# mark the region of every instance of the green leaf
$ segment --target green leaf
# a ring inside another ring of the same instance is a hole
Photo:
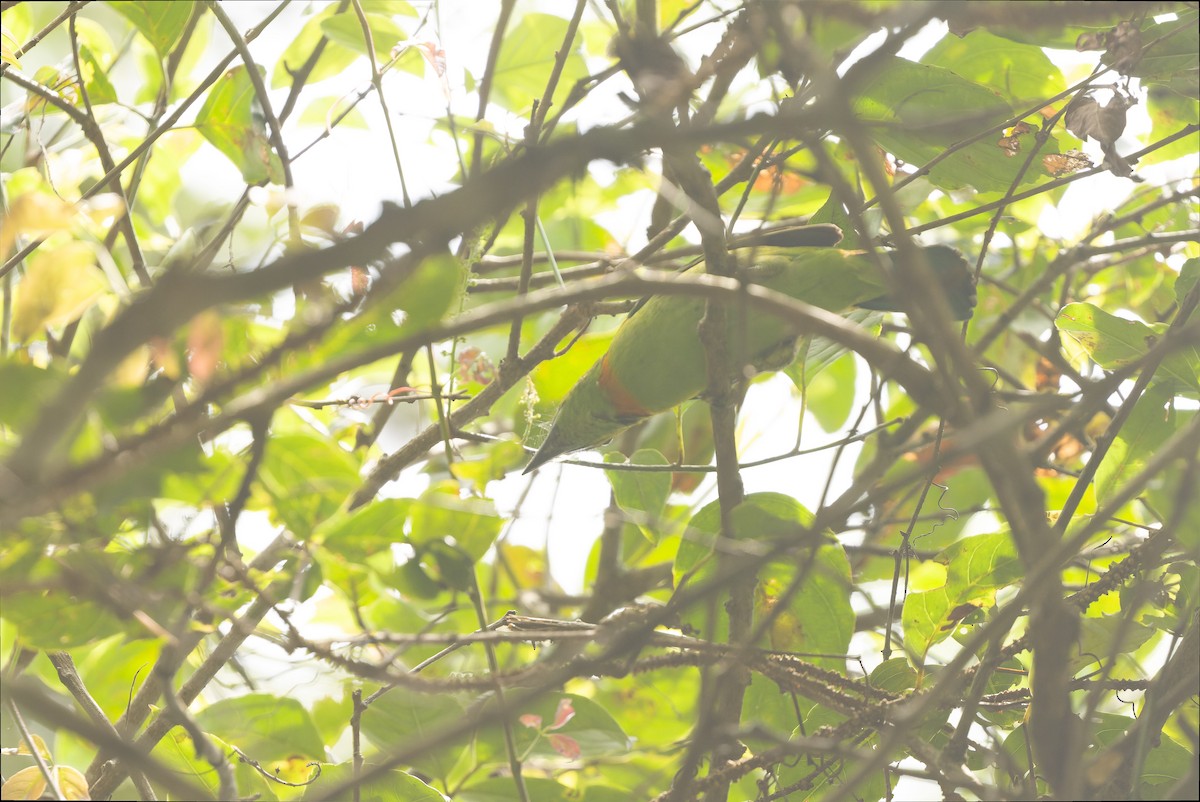
[[[1176,522],[1176,536],[1180,543],[1192,550],[1193,555],[1200,554],[1200,504],[1196,504],[1194,488],[1185,485],[1189,478],[1188,458],[1182,455],[1161,473],[1161,484],[1153,484],[1147,489],[1146,496],[1151,507],[1163,513],[1165,519]],[[1176,432],[1187,427],[1199,412],[1192,410],[1174,410]]]
[[[1147,137],[1147,143],[1155,143],[1187,127],[1200,123],[1200,101],[1181,95],[1170,89],[1153,84],[1149,89],[1147,108],[1152,124],[1151,130]],[[1197,152],[1197,137],[1195,133],[1185,136],[1140,158],[1138,165],[1147,165],[1193,155]]]
[[[1144,48],[1139,59],[1129,68],[1128,73],[1139,78],[1147,85],[1161,85],[1186,97],[1200,100],[1200,26],[1196,23],[1200,17],[1200,10],[1188,9],[1178,13],[1178,19],[1153,23],[1140,30]],[[1110,61],[1107,52],[1102,59],[1107,65]]]
[[[195,121],[195,127],[210,143],[230,159],[238,168],[248,184],[281,183],[283,179],[282,164],[270,144],[264,123],[254,111],[255,93],[250,77],[244,66],[238,66],[226,72],[211,89]]]
[[[440,254],[425,260],[395,288],[377,299],[366,311],[341,325],[322,342],[313,359],[317,361],[372,347],[405,335],[417,333],[440,321],[458,300],[465,288],[465,269],[459,261],[448,254]]]
[[[899,57],[893,57],[878,65],[876,72],[864,82],[853,102],[854,113],[865,124],[876,142],[897,157],[913,165],[923,165],[974,133],[1011,118],[1013,111],[1009,103],[993,91],[941,67],[915,63]],[[1010,158],[988,137],[957,151],[933,167],[929,177],[936,186],[951,189],[972,186],[983,192],[1008,190],[1015,179],[1022,160]],[[1022,183],[1033,181],[1037,173],[1031,170],[1022,178]]]
[[[412,502],[410,514],[411,527],[410,542],[419,547],[442,541],[451,541],[474,560],[482,558],[501,531],[504,521],[496,512],[494,503],[490,500],[476,497],[460,498],[457,482],[441,482],[433,485],[424,492],[419,499]]]
[[[55,650],[71,649],[99,641],[125,630],[124,624],[104,608],[89,598],[82,598],[65,591],[47,592],[40,593],[23,593],[6,598],[2,612],[3,618],[17,627],[19,641],[25,648]]]
[[[529,12],[506,34],[494,69],[492,99],[509,111],[518,114],[527,112],[534,100],[540,100],[545,90],[546,82],[555,59],[555,54],[562,46],[569,23],[564,18],[548,14]],[[587,69],[575,43],[570,43],[570,50],[555,92],[552,107],[560,103],[577,80],[587,75]]]
[[[33,420],[43,409],[45,404],[56,394],[68,377],[65,366],[53,362],[44,368],[10,358],[0,361],[0,387],[20,388],[20,392],[0,392],[0,426],[10,427],[19,431],[25,424]]]
[[[489,482],[503,479],[514,469],[524,464],[527,459],[527,454],[522,446],[515,440],[506,439],[491,443],[483,448],[471,448],[465,449],[462,457],[449,465],[450,472],[454,478],[471,485],[474,490],[481,493],[485,490]]]
[[[171,472],[163,476],[160,497],[199,507],[223,502],[235,495],[245,472],[245,461],[221,449],[215,449],[210,453],[202,452],[196,455],[200,470],[175,473]]]
[[[283,760],[299,756],[309,760],[321,760],[325,758],[325,747],[318,731],[307,711],[298,700],[266,693],[253,693],[218,701],[196,714],[196,722],[203,729],[216,735],[262,762]]]
[[[584,760],[626,754],[632,746],[631,739],[603,706],[586,697],[569,693],[549,693],[516,711],[517,716],[540,716],[543,728],[553,726],[560,703],[567,699],[575,715],[564,725],[544,734],[537,729],[514,722],[513,729],[518,753],[560,760],[562,756],[554,748],[546,736],[550,734],[564,735],[574,740],[579,746]],[[477,750],[480,763],[507,762],[502,728],[494,725],[481,730],[477,735]],[[484,708],[485,712],[491,710],[490,705]]]
[[[146,39],[162,58],[166,58],[174,45],[182,34],[192,10],[192,2],[161,2],[154,0],[122,0],[108,3],[112,8],[127,18]]]
[[[871,687],[895,693],[904,693],[917,687],[917,673],[912,667],[907,658],[901,656],[889,659],[877,666],[869,675],[869,683]]]
[[[1157,343],[1165,330],[1165,325],[1151,325],[1115,316],[1089,303],[1072,303],[1063,307],[1055,321],[1057,328],[1078,344],[1102,369],[1113,370],[1137,362]],[[1166,380],[1173,388],[1200,390],[1200,346],[1188,346],[1163,360],[1156,373],[1156,381]]]
[[[667,472],[650,472],[615,470],[606,470],[605,474],[613,488],[618,506],[624,511],[652,518],[657,517],[663,510],[671,490],[671,474]],[[634,453],[626,463],[622,455],[611,453],[605,455],[605,462],[639,465],[658,465],[665,466],[669,464],[665,457],[656,450],[642,449]]]
[[[24,276],[18,286],[13,308],[12,333],[16,340],[26,342],[42,329],[63,326],[76,320],[91,306],[108,292],[108,284],[103,273],[96,265],[96,254],[91,245],[82,241],[68,241],[56,247],[39,249],[30,259]]]
[[[859,238],[852,221],[843,203],[836,193],[831,192],[828,198],[819,210],[810,217],[809,222],[813,224],[824,223],[830,223],[836,225],[841,229],[843,237],[836,247],[844,249],[856,249],[860,247]]]
[[[733,512],[734,535],[740,539],[767,541],[798,538],[812,521],[811,513],[791,497],[777,493],[751,493]],[[701,586],[715,574],[717,561],[714,547],[721,530],[721,513],[718,501],[713,501],[698,511],[686,525],[673,566],[673,577],[676,590],[684,586]],[[727,616],[714,604],[694,606],[682,614],[684,621],[710,640],[723,640],[728,637]],[[780,566],[777,574],[772,574],[770,586],[760,589],[760,607],[771,602],[767,595],[776,592],[780,582],[788,583],[788,568]],[[779,638],[787,638],[790,626],[794,635],[804,623],[789,618],[781,624]],[[823,583],[812,591],[823,597],[829,588]],[[819,559],[813,573],[819,573],[824,569]],[[831,640],[827,632],[822,632],[821,640]]]
[[[358,54],[366,55],[367,49],[361,23],[356,14],[352,12],[329,16],[320,22],[320,28],[330,41]],[[372,36],[376,66],[381,66],[390,60],[393,47],[408,38],[403,28],[386,16],[367,13],[365,14]]]
[[[901,618],[904,634],[905,649],[912,655],[919,664],[923,664],[930,648],[953,634],[953,627],[946,620],[952,606],[948,597],[946,589],[942,587],[926,591],[910,592],[905,596]]]
[[[89,101],[93,106],[117,102],[117,95],[116,91],[92,50],[82,43],[79,48],[81,70]]]
[[[922,662],[932,646],[955,634],[962,620],[980,608],[992,606],[996,590],[1010,585],[1023,576],[1023,568],[1009,533],[994,533],[963,538],[949,545],[937,556],[936,561],[946,565],[946,579],[941,587],[919,592],[911,592],[906,596],[902,616],[906,649]]]
[[[455,794],[455,802],[510,802],[518,798],[512,777],[498,776],[485,779],[463,789]],[[524,784],[530,802],[575,802],[579,797],[579,790],[570,788],[548,778],[532,776],[524,777]],[[590,794],[584,797],[584,802],[590,802]]]
[[[1080,637],[1070,663],[1072,674],[1088,667],[1094,669],[1106,663],[1111,656],[1120,661],[1117,665],[1126,670],[1134,670],[1137,662],[1126,662],[1136,650],[1156,635],[1156,630],[1130,619],[1119,616],[1094,617],[1089,615],[1080,618]]]
[[[323,545],[325,550],[340,559],[352,562],[362,562],[372,555],[390,550],[391,545],[407,541],[404,528],[412,501],[408,499],[380,499],[349,512],[340,511],[316,528],[312,537]]]
[[[990,603],[995,589],[1005,587],[1019,580],[1025,574],[1011,536],[1007,533],[994,533],[963,538],[944,549],[937,559],[947,566],[946,593],[953,604],[958,605],[985,601]]]
[[[1182,266],[1174,287],[1176,303],[1182,304],[1187,296],[1195,287],[1200,280],[1200,259],[1193,258],[1186,261]]]
[[[292,74],[302,67],[324,35],[323,23],[337,14],[339,3],[328,4],[321,12],[308,19],[286,48],[277,62],[271,78],[271,87],[277,89],[291,85],[293,81]],[[356,53],[329,41],[308,76],[305,85],[314,84],[339,74],[359,57]],[[342,14],[354,19],[354,11],[348,7]]]
[[[1179,428],[1174,409],[1168,409],[1170,394],[1163,388],[1151,387],[1138,400],[1129,416],[1109,448],[1096,472],[1095,484],[1097,500],[1105,503],[1131,479],[1139,475],[1145,468],[1147,463],[1162,445]]]
[[[1166,799],[1173,789],[1182,788],[1181,781],[1189,776],[1195,759],[1191,751],[1168,737],[1161,737],[1145,756],[1143,761],[1139,797],[1143,799]]]
[[[748,728],[765,727],[773,731],[782,738],[791,733],[798,723],[796,711],[791,702],[791,693],[781,690],[779,685],[756,672],[751,679],[751,684],[746,690],[743,702],[742,725]]]
[[[807,404],[827,432],[840,427],[846,420],[854,400],[854,377],[857,373],[856,363],[845,347],[829,338],[818,336],[800,338],[797,343],[795,359],[783,370],[802,393],[807,392]],[[876,334],[880,331],[884,317],[883,313],[861,309],[857,309],[843,315],[846,319]],[[838,363],[838,359],[844,359],[839,370],[831,377],[823,377],[823,371]]]
[[[921,58],[922,63],[945,68],[962,77],[998,92],[1011,103],[1021,106],[1057,94],[1066,88],[1062,73],[1040,47],[1019,43],[994,35],[983,29],[975,29],[962,38],[948,33]]]
[[[285,525],[299,538],[307,538],[320,523],[332,515],[359,484],[357,460],[331,440],[304,434],[275,435],[268,444],[259,475],[260,485],[274,503],[274,518]]]
[[[810,376],[806,394],[807,410],[811,412],[826,432],[833,432],[839,429],[846,423],[853,408],[855,397],[854,390],[857,372],[857,363],[853,354],[847,353],[832,361],[827,369],[814,376]]]
[[[361,6],[366,14],[393,16],[399,15],[410,16],[419,16],[416,8],[410,3],[405,0],[361,0]]]
[[[415,776],[397,769],[392,769],[374,773],[373,778],[357,786],[355,797],[361,802],[448,802],[448,798]],[[331,766],[325,765],[320,777],[314,782],[305,786],[303,799],[317,798],[324,799],[327,791],[350,782],[354,779],[356,770],[351,761]],[[377,765],[368,760],[362,766],[364,774]]]
[[[1040,475],[1036,477],[1037,483],[1045,495],[1044,507],[1048,513],[1060,512],[1065,506],[1073,491],[1078,480],[1074,477],[1064,474]],[[1089,484],[1080,499],[1076,511],[1076,515],[1090,515],[1095,512],[1097,503],[1093,484]]]
[[[380,751],[387,753],[415,744],[460,721],[466,712],[463,706],[456,698],[447,694],[428,694],[406,689],[396,688],[375,700],[362,715],[362,728],[367,737]],[[463,743],[456,743],[433,750],[415,759],[412,764],[414,768],[437,780],[446,780],[458,759]]]
[[[340,696],[334,697],[323,697],[312,704],[310,714],[314,724],[321,736],[323,742],[327,744],[335,744],[349,725],[353,710],[353,703],[351,697],[351,688],[345,688]]]
[[[212,798],[216,798],[219,790],[219,779],[215,774],[212,765],[199,756],[191,736],[181,727],[174,727],[156,744],[152,752],[152,757],[177,774],[190,780],[206,790]],[[206,733],[214,748],[225,754],[232,754],[229,745],[220,739]],[[244,792],[248,789],[242,786],[240,772],[236,772],[234,777],[238,780],[239,790]]]
[[[854,629],[855,616],[849,602],[850,568],[843,549],[837,544],[825,544],[807,535],[815,549],[802,552],[797,565],[796,558],[771,563],[760,571],[756,594],[756,615],[760,618],[773,610],[775,614],[769,633],[773,648],[831,655],[844,655]],[[736,538],[764,542],[791,540],[801,543],[812,520],[811,513],[791,497],[777,493],[753,493],[731,513]],[[678,552],[674,568],[677,582],[693,571],[690,582],[703,581],[713,570],[715,563],[711,558],[713,538],[720,528],[719,504],[713,501],[694,516]],[[684,614],[684,619],[708,636],[724,634],[726,617],[723,611],[698,610]],[[844,663],[844,658],[830,658],[831,663]],[[790,587],[799,581],[798,592]],[[706,616],[716,613],[715,621]],[[781,602],[785,609],[776,609]]]
[[[407,334],[421,331],[440,321],[465,289],[466,272],[462,263],[447,252],[427,258],[402,284],[396,294],[396,307],[404,313],[399,334]]]

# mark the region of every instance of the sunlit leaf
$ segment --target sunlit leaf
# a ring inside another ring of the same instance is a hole
[[[376,764],[367,759],[360,770],[364,774],[371,772],[371,779],[356,785],[356,795],[361,802],[448,802],[448,798],[412,774],[396,769],[379,771]],[[356,769],[351,761],[332,766],[324,766],[320,778],[305,787],[303,799],[323,798],[325,791],[351,783],[356,776]]]
[[[445,694],[428,694],[395,689],[373,702],[362,716],[363,732],[374,746],[382,750],[393,750],[417,743],[433,735],[440,729],[448,727],[459,721],[464,713],[463,705],[453,696]],[[461,743],[452,743],[443,748],[435,749],[416,759],[412,765],[434,778],[446,778],[454,766]]]
[[[162,58],[166,57],[182,34],[192,10],[192,4],[185,2],[157,2],[153,0],[117,0],[109,4],[117,11],[128,19],[147,40]]]
[[[1138,476],[1155,453],[1175,430],[1174,412],[1168,410],[1169,394],[1161,388],[1151,388],[1139,398],[1133,410],[1121,428],[1097,470],[1095,483],[1097,499],[1103,503],[1131,479]]]
[[[354,52],[365,55],[367,50],[362,24],[354,12],[331,15],[320,22],[321,30],[330,41]],[[408,38],[403,28],[386,16],[369,13],[365,15],[371,33],[376,65],[381,66],[390,60],[392,47]]]
[[[319,524],[334,513],[358,485],[359,477],[356,460],[335,442],[314,435],[286,434],[274,436],[268,445],[259,476],[263,488],[273,502],[275,516],[299,537],[306,537]]]
[[[632,513],[640,513],[646,516],[655,517],[662,511],[670,492],[671,477],[669,472],[651,472],[616,470],[606,470],[606,474],[613,487],[615,499],[622,510]],[[632,455],[626,464],[637,465],[668,465],[667,461],[660,453],[650,450],[639,450]],[[605,462],[625,462],[619,455],[610,454],[605,457]]]
[[[82,70],[84,77],[84,85],[88,94],[88,99],[94,106],[117,102],[117,93],[97,58],[88,46],[80,45],[80,57]]]
[[[437,540],[450,539],[474,559],[481,558],[499,534],[504,521],[496,514],[494,503],[484,498],[461,498],[456,483],[447,482],[431,486],[411,507],[411,541],[417,545],[425,545]]]
[[[1072,303],[1063,307],[1055,321],[1057,328],[1077,343],[1101,367],[1112,370],[1135,363],[1144,357],[1162,338],[1166,326],[1153,326],[1113,315],[1090,303]],[[1184,344],[1180,351],[1165,358],[1158,368],[1158,374],[1179,388],[1200,389],[1200,347]]]
[[[880,64],[859,90],[852,103],[856,116],[866,124],[872,138],[884,148],[906,162],[920,167],[975,133],[1012,117],[1013,108],[996,92],[964,78],[945,68],[916,63],[894,56]],[[989,141],[984,140],[963,147],[933,167],[929,177],[936,186],[952,189],[971,186],[981,191],[1003,191],[1013,183],[1020,168],[1019,160],[1009,159]],[[1034,180],[1027,172],[1021,183]]]
[[[537,12],[527,12],[506,35],[493,72],[493,99],[511,112],[518,113],[528,110],[534,100],[540,100],[545,90],[547,79],[557,51],[565,45],[563,41],[568,25],[567,20],[561,17]],[[552,102],[557,106],[576,81],[587,74],[587,67],[573,44],[567,58]]]
[[[968,80],[973,81],[998,92],[1010,102],[1023,106],[1039,99],[1054,95],[1066,88],[1062,74],[1041,48],[1016,42],[996,36],[983,29],[975,29],[962,38],[948,33],[920,58],[922,63],[945,68]]]
[[[872,670],[869,676],[869,680],[872,687],[896,693],[903,693],[916,688],[917,674],[905,657],[895,657],[881,663]]]
[[[90,243],[71,241],[50,249],[41,249],[30,258],[25,277],[20,282],[13,310],[13,336],[19,341],[27,341],[43,328],[62,326],[77,319],[108,291],[108,283],[96,264],[96,255]]]
[[[279,183],[283,181],[282,165],[270,144],[264,122],[255,110],[257,101],[252,83],[244,66],[238,66],[225,73],[212,88],[195,121],[195,127],[210,143],[230,159],[240,170],[247,183],[256,185],[268,182]]]
[[[273,761],[298,756],[313,760],[325,759],[324,745],[306,709],[298,700],[265,693],[252,693],[215,702],[196,714],[196,721],[203,729],[220,737],[261,761]]]
[[[339,10],[339,4],[330,4],[309,18],[290,42],[276,63],[271,80],[271,87],[277,89],[291,85],[294,74],[301,69],[325,34],[322,27],[324,22],[332,18]],[[308,84],[314,84],[338,74],[347,67],[358,57],[356,53],[341,46],[327,42],[315,64],[306,76]],[[341,15],[354,17],[354,11],[348,8],[343,10]]]

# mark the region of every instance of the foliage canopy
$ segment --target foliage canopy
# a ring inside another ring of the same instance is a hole
[[[940,792],[947,798],[1159,798],[1195,793],[1200,656],[1200,280],[1200,36],[1195,3],[969,3],[627,0],[564,3],[355,0],[315,3],[4,2],[0,138],[0,647],[3,681],[4,798],[504,800],[879,799]],[[618,322],[647,291],[702,298],[703,397],[624,431],[598,450],[518,476],[570,389],[610,345]],[[900,314],[858,310],[829,322],[798,297],[737,284],[738,261],[806,223],[830,223],[885,272]],[[978,283],[975,316],[959,327],[918,247],[941,243],[965,254]],[[745,315],[781,315],[802,337],[757,377],[729,336]],[[583,581],[562,566],[574,548]]]

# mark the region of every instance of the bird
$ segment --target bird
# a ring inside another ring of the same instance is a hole
[[[618,329],[607,351],[565,395],[546,437],[522,473],[527,474],[558,456],[600,445],[630,426],[700,395],[708,384],[705,351],[696,329],[705,312],[705,299],[672,295],[656,295],[644,300]],[[841,230],[831,224],[801,227],[733,242],[731,247],[752,247],[750,263],[739,270],[743,279],[839,314],[853,307],[883,311],[901,311],[887,294],[888,280],[867,253],[828,247],[841,239]],[[776,316],[753,313],[728,315],[729,341],[739,343],[749,365],[776,370],[790,362],[800,332]],[[972,271],[960,252],[944,244],[920,248],[944,292],[955,320],[970,319],[975,303],[975,287]],[[684,272],[704,271],[702,261]],[[891,256],[882,254],[885,264]]]

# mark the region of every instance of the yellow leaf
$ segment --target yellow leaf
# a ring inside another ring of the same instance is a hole
[[[15,54],[19,47],[14,39],[5,33],[0,34],[0,61],[11,64],[20,70],[20,64]]]
[[[38,767],[31,766],[16,772],[0,787],[0,798],[12,800],[36,800],[40,798],[48,786]]]
[[[68,242],[56,248],[37,252],[30,260],[25,274],[17,288],[12,327],[14,337],[19,341],[26,341],[43,328],[65,325],[77,319],[100,297],[109,289],[102,272],[95,266],[95,253],[89,244],[81,242]]]
[[[47,783],[39,768],[32,765],[15,773],[0,787],[0,798],[8,800],[39,800],[47,789]],[[89,789],[84,775],[76,769],[66,766],[61,766],[54,769],[57,773],[57,783],[66,801],[91,800]]]
[[[33,734],[32,737],[38,753],[45,759],[50,759],[51,755],[41,735]],[[23,738],[19,743],[17,755],[29,755],[33,754],[30,750],[28,745]]]
[[[51,194],[35,191],[22,194],[13,199],[0,230],[0,256],[7,258],[18,236],[37,238],[56,231],[66,230],[72,225],[75,213],[73,205]]]
[[[72,801],[91,799],[87,781],[83,773],[70,766],[58,766],[58,784],[65,800]]]

